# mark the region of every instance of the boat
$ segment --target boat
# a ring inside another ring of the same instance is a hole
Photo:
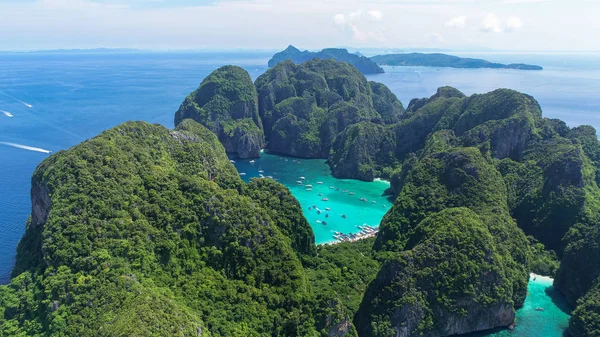
[[[321,210],[317,210],[317,214],[320,215],[322,213]]]
[[[330,189],[334,189],[336,187],[332,186],[329,186]]]
[[[317,223],[322,223],[322,221],[320,220],[316,220]]]
[[[367,199],[363,197],[363,198],[360,199],[360,201],[365,202],[367,201]]]
[[[325,208],[326,211],[330,211],[330,208],[328,207]]]
[[[230,160],[230,163],[235,163],[235,161],[234,160]]]
[[[540,307],[536,307],[535,310],[538,311],[545,311],[545,309]]]
[[[296,181],[297,184],[302,185],[303,184],[302,181]]]
[[[322,198],[322,201],[328,201],[328,198]]]
[[[355,195],[355,193],[353,192],[349,192],[349,195]]]
[[[311,188],[314,186],[309,184],[305,186],[307,187],[305,188]]]
[[[342,193],[346,193],[349,191],[347,190],[342,190]]]
[[[255,162],[255,160],[252,160],[248,163],[254,164]]]
[[[259,174],[260,178],[264,178],[264,175],[263,174]]]
[[[328,218],[329,216],[328,212],[327,214],[326,212],[325,217]]]
[[[317,184],[322,185],[324,183],[322,182],[317,182]]]
[[[306,191],[312,191],[312,188],[307,188]]]
[[[301,180],[305,180],[305,177],[302,176],[298,178]]]
[[[319,193],[318,196],[322,196],[322,193]]]
[[[384,208],[388,207],[384,204],[384,205],[381,206]]]
[[[326,226],[327,226],[327,222],[326,221],[322,221],[322,224]]]
[[[345,219],[348,217],[344,214],[342,214],[341,217]]]
[[[246,176],[246,173],[242,172],[241,171],[240,176]]]
[[[273,179],[273,176],[266,176],[266,178],[271,179]]]
[[[373,204],[376,204],[376,201],[372,201]]]
[[[309,205],[308,210],[311,211],[312,209],[311,205],[310,207]]]
[[[260,173],[264,173],[264,171],[262,170],[257,171]]]

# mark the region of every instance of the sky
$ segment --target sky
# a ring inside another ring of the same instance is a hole
[[[318,49],[326,47],[379,48],[435,48],[455,50],[543,51],[600,51],[600,0],[317,0],[47,0],[0,0],[0,50],[31,50],[85,48],[198,49],[282,49],[292,44],[302,49]]]

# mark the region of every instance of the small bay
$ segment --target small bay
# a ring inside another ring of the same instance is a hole
[[[316,243],[321,244],[335,241],[333,236],[336,231],[348,234],[361,232],[358,227],[365,224],[374,227],[379,226],[380,221],[392,204],[383,193],[389,186],[389,182],[377,180],[373,182],[368,182],[346,179],[337,179],[332,176],[329,168],[324,159],[307,159],[291,158],[270,154],[263,153],[260,158],[253,160],[245,160],[235,159],[235,165],[245,181],[262,176],[270,177],[287,186],[299,202],[307,219],[315,234]],[[367,201],[361,201],[362,197]]]
[[[477,333],[468,335],[468,337],[508,337],[512,336],[517,337],[561,337],[566,336],[571,309],[567,303],[564,297],[553,285],[553,280],[548,277],[532,276],[529,281],[528,288],[528,293],[523,307],[516,311],[516,326],[513,331],[504,329],[494,332]]]

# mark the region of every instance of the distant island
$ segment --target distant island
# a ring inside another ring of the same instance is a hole
[[[467,58],[463,58],[456,56],[439,53],[433,53],[429,54],[421,53],[407,53],[403,54],[397,54],[379,55],[369,58],[378,65],[399,66],[415,66],[438,67],[469,68],[481,68],[504,69],[531,70],[542,70],[542,66],[524,64],[520,63],[508,64],[494,63],[481,59]]]
[[[355,54],[349,53],[346,49],[334,48],[328,48],[324,49],[319,52],[302,51],[291,45],[284,50],[276,54],[269,60],[268,65],[269,67],[273,67],[281,62],[289,59],[295,63],[298,64],[314,59],[333,59],[337,61],[345,62],[350,64],[357,68],[363,75],[371,74],[384,73],[384,70],[374,62],[368,58],[359,54]]]

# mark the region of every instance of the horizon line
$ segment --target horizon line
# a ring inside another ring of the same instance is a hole
[[[245,52],[276,52],[284,49],[272,48],[146,48],[124,47],[91,47],[89,48],[59,48],[25,49],[0,49],[0,53],[32,53],[55,52]],[[342,46],[330,47],[333,48],[340,48],[356,50],[397,50],[398,52],[413,51],[448,52],[469,53],[473,52],[482,53],[583,53],[600,53],[600,50],[521,50],[499,49],[492,49],[483,47],[463,48],[448,48],[426,47],[362,47]],[[305,50],[320,50],[324,48],[309,48]]]

